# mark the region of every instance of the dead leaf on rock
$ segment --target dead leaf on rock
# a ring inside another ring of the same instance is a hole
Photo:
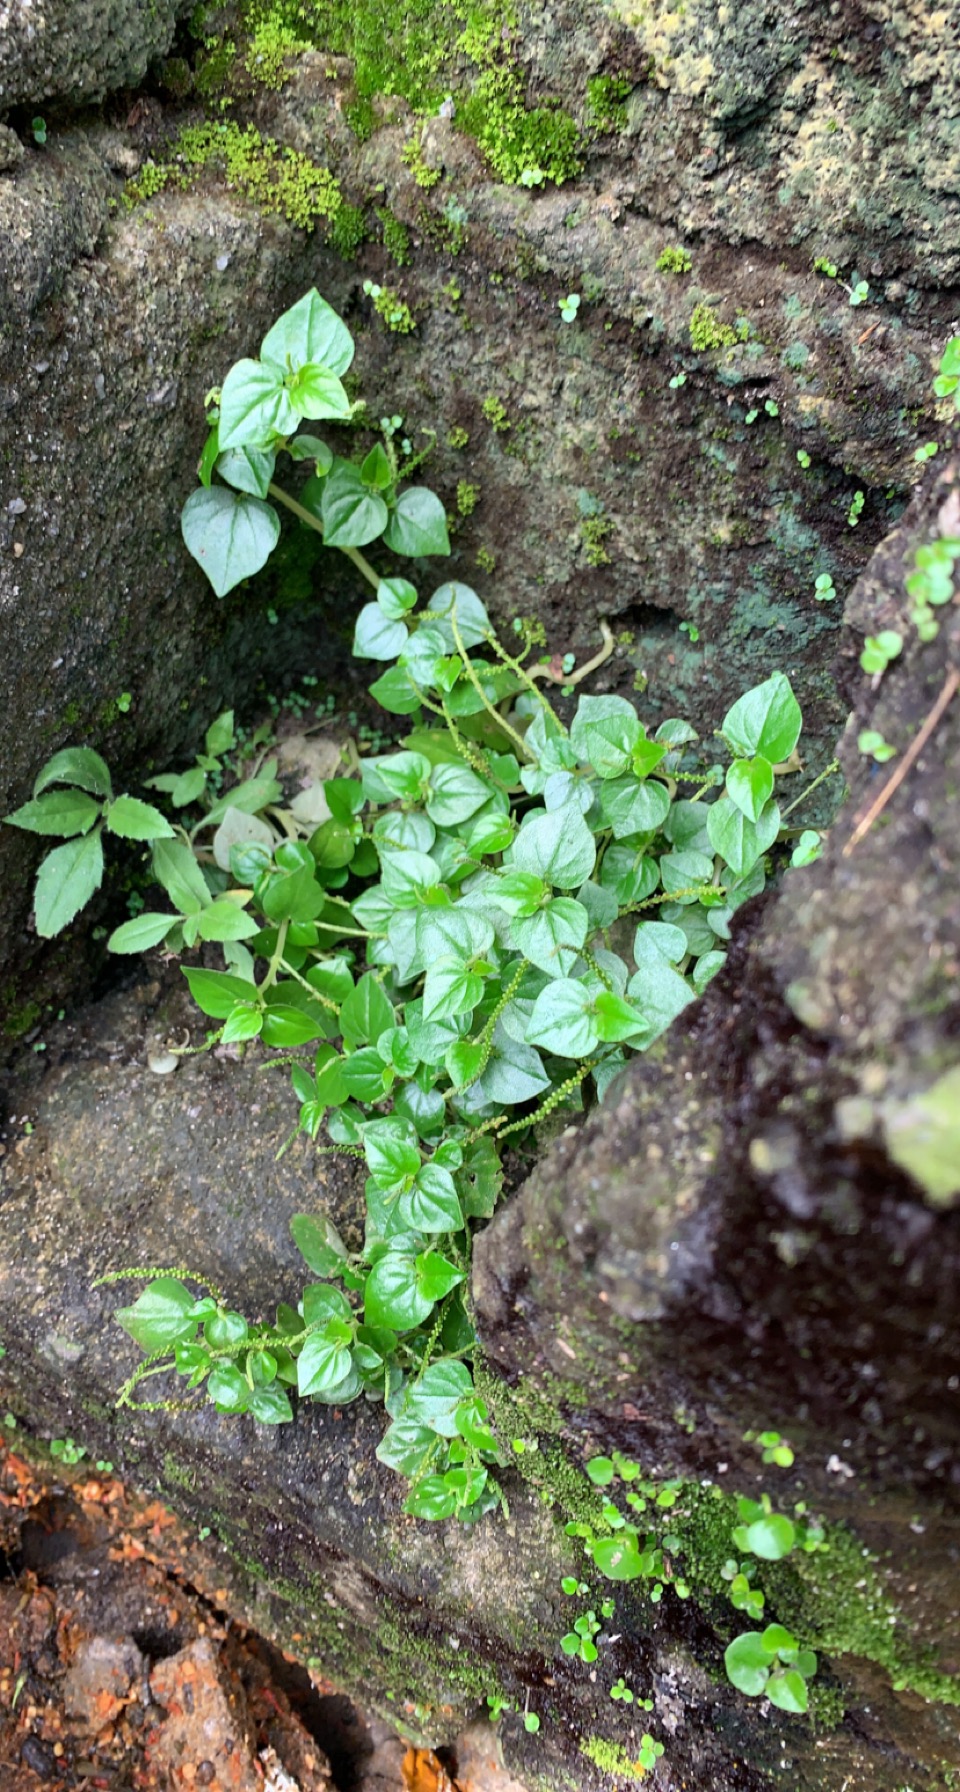
[[[452,1780],[441,1763],[433,1752],[409,1747],[404,1757],[401,1767],[405,1792],[461,1792],[458,1783]]]

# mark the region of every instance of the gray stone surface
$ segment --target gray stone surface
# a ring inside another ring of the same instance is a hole
[[[189,0],[6,0],[0,7],[0,114],[14,106],[39,104],[54,98],[76,105],[99,100],[118,88],[135,86],[143,77],[151,60],[169,50],[178,16],[190,10]]]

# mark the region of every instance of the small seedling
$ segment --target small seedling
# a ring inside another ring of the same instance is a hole
[[[562,320],[569,323],[575,321],[581,304],[581,299],[579,293],[571,293],[558,302]]]
[[[45,120],[42,115],[36,115],[31,122],[31,129],[34,140],[38,146],[42,146],[46,144],[47,140],[47,126]]]
[[[832,576],[826,572],[816,576],[814,591],[816,601],[821,602],[833,601],[837,595]]]
[[[864,729],[858,735],[857,744],[860,755],[869,756],[878,764],[886,763],[896,755],[896,749],[886,741],[882,733],[872,729]]]
[[[850,527],[857,527],[860,515],[864,507],[865,497],[863,490],[857,489],[850,504],[847,520]]]
[[[823,847],[822,839],[819,833],[811,829],[802,832],[793,849],[790,862],[792,867],[797,868],[811,864],[822,857]]]
[[[867,281],[859,280],[848,288],[849,305],[855,307],[865,303],[869,296],[869,287]]]
[[[882,674],[892,661],[900,655],[903,645],[903,639],[899,632],[892,630],[882,630],[876,636],[868,635],[860,655],[860,665],[867,674]]]
[[[634,1703],[634,1694],[621,1676],[610,1689],[610,1696],[612,1700],[630,1704]]]
[[[914,462],[921,464],[931,459],[938,453],[939,447],[939,443],[935,441],[930,441],[917,448],[914,454]]]
[[[771,418],[775,418],[779,416],[779,407],[776,401],[772,399],[767,399],[764,404],[764,410]]]
[[[681,371],[670,378],[668,384],[671,389],[678,389],[685,385],[687,378],[686,372]]]
[[[808,1708],[807,1681],[817,1673],[817,1656],[811,1651],[801,1649],[793,1635],[781,1625],[772,1624],[762,1632],[746,1632],[733,1640],[725,1652],[725,1664],[730,1681],[748,1697],[766,1696],[778,1708],[791,1713],[804,1713]]]
[[[796,455],[797,461],[801,467],[805,470],[809,468],[811,464],[811,456],[805,449],[798,449]]]
[[[600,1629],[600,1624],[592,1608],[576,1619],[571,1630],[561,1638],[560,1647],[566,1655],[577,1657],[585,1663],[595,1662],[598,1653],[594,1640]]]
[[[63,1439],[52,1439],[49,1446],[51,1456],[55,1459],[62,1461],[69,1466],[76,1466],[87,1454],[86,1448],[75,1443],[72,1438],[68,1437]]]

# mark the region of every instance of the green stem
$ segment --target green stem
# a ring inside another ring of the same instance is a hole
[[[323,536],[323,522],[277,485],[271,482],[268,487],[268,493],[287,508],[309,527]],[[376,591],[381,581],[380,576],[357,548],[342,545],[338,550],[348,557]]]
[[[276,980],[278,972],[282,964],[287,934],[289,927],[289,919],[285,919],[280,924],[276,947],[268,966],[267,974],[258,992],[261,996],[270,989]]]
[[[834,759],[820,773],[789,806],[781,811],[781,821],[789,815],[813,792],[822,781],[835,772],[839,772],[841,768],[838,760]]]
[[[533,757],[522,737],[500,714],[484,691],[467,652],[456,618],[456,608],[455,603],[451,606],[449,617],[456,646],[462,660],[469,680],[480,699],[483,706],[495,723],[515,744],[522,756],[523,761],[529,763]]]
[[[491,631],[485,638],[503,664],[519,679],[529,694],[533,695],[544,710],[553,720],[561,734],[565,736],[568,730],[535,681],[526,671],[520,662],[506,652],[495,633]]]

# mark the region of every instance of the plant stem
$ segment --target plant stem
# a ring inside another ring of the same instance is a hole
[[[499,713],[484,691],[467,652],[456,618],[456,607],[454,602],[450,610],[450,622],[456,646],[464,665],[469,680],[480,699],[485,709],[499,728],[514,742],[525,762],[530,763],[533,757],[520,735]]]
[[[323,535],[323,525],[320,519],[314,515],[277,485],[271,482],[268,487],[268,494],[284,505],[304,523],[315,531]],[[342,546],[338,549],[353,563],[372,587],[376,590],[381,582],[380,576],[356,547]]]
[[[781,811],[781,819],[785,819],[789,815],[811,794],[824,779],[835,772],[840,772],[839,762],[834,758],[791,804]]]

